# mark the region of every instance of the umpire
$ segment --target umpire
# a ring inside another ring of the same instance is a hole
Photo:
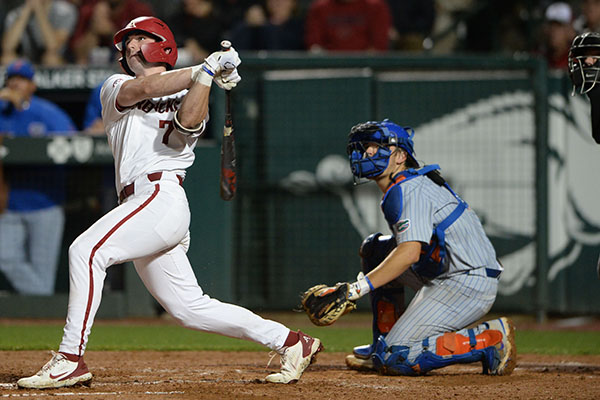
[[[591,113],[592,135],[596,143],[600,144],[600,87],[599,83],[600,75],[600,33],[594,32],[585,32],[575,37],[570,48],[568,64],[570,78],[573,84],[573,96],[576,92],[588,95],[591,105]],[[600,257],[597,266],[597,274],[600,279]]]

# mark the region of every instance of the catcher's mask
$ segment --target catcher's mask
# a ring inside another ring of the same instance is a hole
[[[130,75],[135,75],[128,65],[126,59],[126,48],[125,43],[129,35],[138,32],[146,33],[154,38],[157,42],[144,44],[141,47],[142,54],[146,61],[153,63],[161,62],[166,64],[168,70],[173,69],[176,63],[178,55],[176,42],[173,34],[167,25],[161,20],[155,17],[142,16],[134,19],[114,35],[114,45],[121,54],[119,61],[123,69]]]
[[[371,178],[379,176],[387,167],[392,153],[388,146],[396,146],[401,148],[406,151],[409,157],[418,165],[418,163],[415,158],[413,144],[414,131],[408,127],[404,128],[386,119],[382,121],[370,121],[356,125],[350,129],[347,151],[353,175],[358,178]],[[373,156],[369,156],[366,151],[367,147],[372,143],[376,144],[379,148]]]
[[[570,48],[568,59],[568,65],[569,75],[573,85],[573,94],[577,91],[581,94],[587,93],[595,87],[600,77],[600,33],[592,32],[586,32],[575,37]],[[585,59],[593,59],[593,64],[588,64]]]

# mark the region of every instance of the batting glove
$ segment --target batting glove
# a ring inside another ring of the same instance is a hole
[[[211,54],[207,57],[202,65],[204,70],[210,75],[214,77],[220,75],[224,71],[228,70],[232,70],[236,68],[241,64],[241,60],[236,50],[232,46],[229,50],[225,51],[218,51]]]
[[[237,68],[233,68],[235,69],[223,71],[220,75],[213,78],[214,82],[221,88],[225,90],[230,90],[234,88],[241,81],[241,77],[238,73]]]
[[[210,86],[213,78],[215,80],[223,74],[228,75],[242,63],[236,50],[232,47],[226,51],[218,51],[211,54],[207,57],[201,65],[192,68],[192,79],[205,85]],[[223,84],[232,82],[236,79],[224,79]]]

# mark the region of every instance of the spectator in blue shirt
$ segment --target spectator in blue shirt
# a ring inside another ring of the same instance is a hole
[[[64,211],[61,204],[64,200],[65,192],[65,180],[63,167],[35,166],[5,166],[5,178],[9,186],[7,207],[0,217],[0,270],[6,277],[16,291],[22,294],[41,295],[53,295],[64,224]],[[53,103],[34,95],[36,88],[33,66],[28,61],[18,60],[8,66],[5,77],[5,86],[0,92],[0,134],[21,137],[40,137],[54,135],[71,135],[75,130],[75,125],[67,114]]]
[[[100,93],[104,80],[94,88],[90,93],[86,106],[84,115],[83,126],[84,131],[89,135],[96,136],[105,135],[104,126],[101,115],[102,109],[100,98]]]

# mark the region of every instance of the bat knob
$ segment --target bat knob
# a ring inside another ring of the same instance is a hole
[[[228,51],[232,46],[231,42],[227,40],[222,40],[220,44],[222,52],[223,51]]]

